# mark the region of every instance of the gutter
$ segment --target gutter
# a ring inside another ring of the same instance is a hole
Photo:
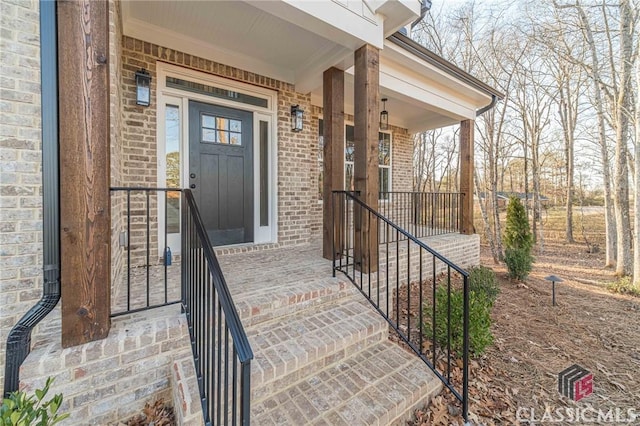
[[[19,368],[30,352],[31,340],[31,333],[34,327],[54,309],[60,299],[60,248],[59,225],[59,181],[58,136],[57,34],[56,1],[40,0],[41,95],[42,134],[43,212],[43,269],[44,281],[42,297],[15,325],[9,333],[6,345],[5,374],[3,393],[5,397],[19,389]]]
[[[410,38],[397,31],[386,39],[419,58],[461,81],[486,94],[496,98],[496,101],[504,98],[504,94],[454,65],[438,55],[432,52]],[[495,105],[492,99],[492,104]]]

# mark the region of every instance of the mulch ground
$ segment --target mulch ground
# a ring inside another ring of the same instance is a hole
[[[470,394],[470,419],[473,424],[503,425],[540,423],[552,420],[562,424],[640,424],[640,298],[612,294],[605,289],[605,284],[615,279],[612,271],[604,268],[604,254],[587,252],[585,244],[546,243],[544,253],[535,253],[536,259],[532,273],[523,284],[508,279],[504,265],[495,265],[487,248],[483,247],[481,263],[495,270],[502,289],[492,312],[494,343],[484,355],[471,363]],[[457,400],[446,389],[424,409],[417,410],[410,425],[446,425],[463,423]],[[558,394],[558,373],[574,364],[578,364],[593,374],[593,394],[577,402]],[[551,283],[543,279],[552,273],[565,281],[556,285],[556,307],[551,304]],[[567,416],[572,413],[582,413],[574,422]],[[598,410],[604,415],[598,421]],[[566,417],[561,421],[558,411]]]

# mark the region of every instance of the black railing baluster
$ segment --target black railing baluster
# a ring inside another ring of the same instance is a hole
[[[164,303],[167,303],[168,299],[168,270],[167,272],[168,262],[167,258],[168,254],[168,218],[167,214],[168,208],[168,203],[167,192],[163,192],[164,200],[164,232],[164,255],[163,259],[164,269]]]
[[[205,424],[250,424],[250,369],[253,356],[248,340],[231,297],[225,280],[203,224],[191,191],[185,190],[158,188],[112,188],[113,191],[127,191],[127,233],[131,228],[131,208],[130,191],[145,191],[147,201],[151,192],[165,192],[165,206],[167,206],[167,191],[181,192],[180,209],[180,230],[181,234],[180,255],[180,296],[181,308],[187,320]],[[170,277],[167,259],[168,237],[168,215],[164,212],[165,230],[164,241],[158,241],[159,247],[164,250],[165,282]],[[150,223],[150,202],[146,204],[148,234],[154,224]],[[150,270],[150,247],[148,242],[145,269]],[[147,281],[152,274],[144,274]],[[128,312],[135,312],[128,304]],[[147,234],[146,240],[151,241]]]
[[[432,258],[432,314],[432,331],[431,329],[432,341],[431,340],[433,356],[432,362],[435,367],[436,364],[436,330],[436,324],[437,326],[436,317],[437,302],[436,293],[437,289],[436,272],[436,257],[435,254]]]
[[[451,283],[450,266],[447,269],[447,324],[447,380],[450,381],[451,371]]]
[[[131,247],[130,243],[131,235],[131,199],[130,201],[131,191],[129,190],[126,191],[127,197],[127,230],[126,239],[127,261],[127,312],[131,310]]]
[[[146,199],[146,266],[146,307],[150,307],[150,200],[149,191],[145,191]]]
[[[411,328],[410,323],[411,311],[411,307],[410,303],[411,299],[411,270],[410,266],[411,252],[411,245],[410,247],[411,240],[407,238],[407,276],[408,274],[407,281],[407,337],[410,342],[411,340]]]
[[[462,404],[463,417],[468,421],[468,288],[468,274],[432,249],[401,226],[403,226],[421,236],[437,235],[457,229],[458,218],[457,194],[413,193],[380,193],[380,200],[385,200],[380,208],[388,217],[379,213],[361,201],[355,193],[344,191],[333,191],[334,206],[345,204],[339,220],[333,222],[339,229],[333,231],[333,238],[338,238],[340,242],[331,242],[339,257],[347,259],[345,263],[333,262],[334,272],[339,271],[344,273],[391,326],[406,345],[419,356],[445,386]],[[463,310],[463,354],[453,354],[451,323],[460,319],[453,318],[451,293],[454,289],[453,272],[462,278],[466,293]],[[455,355],[463,357],[463,381],[461,391],[452,381],[452,363]],[[432,289],[430,297],[424,298],[425,272],[425,254],[432,257],[430,278]],[[364,233],[372,231],[372,222],[375,226],[379,242],[376,249],[364,244]],[[372,295],[371,259],[375,249],[378,277],[376,296]],[[380,306],[380,273],[385,273],[384,283],[386,299],[384,306]],[[418,325],[412,330],[412,302],[418,301]],[[446,284],[438,282],[438,269],[440,265],[436,262],[442,262],[446,269]],[[430,347],[425,349],[424,340],[427,327],[425,320],[432,322],[427,334],[431,343]],[[401,307],[406,305],[407,315],[406,328],[401,321]],[[447,298],[439,300],[438,285],[446,289]],[[430,303],[430,316],[426,319],[423,311],[425,303]],[[439,313],[446,309],[446,324],[437,324],[437,321],[445,321]],[[438,353],[446,357],[444,366],[438,364]],[[440,342],[438,332],[443,329],[446,334],[444,342]],[[363,282],[363,270],[368,272],[368,285]],[[417,283],[413,283],[412,265],[416,273]],[[406,262],[401,265],[401,256],[407,256]],[[379,258],[383,248],[385,260]],[[405,287],[407,297],[401,301]],[[406,247],[399,243],[406,240]],[[390,310],[395,308],[395,316]],[[365,258],[368,266],[365,270]],[[438,301],[447,305],[439,305]]]
[[[423,307],[424,309],[423,302],[423,251],[419,249],[419,305],[419,309],[418,313],[419,317],[419,347],[422,352],[423,349]]]
[[[122,315],[173,304],[180,303],[179,295],[172,295],[182,289],[182,284],[178,282],[178,278],[182,281],[182,270],[173,283],[166,260],[166,253],[168,235],[166,208],[164,215],[155,215],[155,219],[151,212],[151,202],[156,199],[156,208],[163,195],[166,207],[169,192],[180,194],[181,189],[167,188],[120,187],[114,187],[110,189],[113,194],[122,194],[126,195],[122,214],[126,216],[125,232],[119,236],[121,246],[127,252],[123,256],[126,260],[124,267],[123,276],[126,281],[126,289],[122,297],[116,290],[111,316],[116,317]],[[152,256],[152,250],[165,251],[163,258]],[[122,197],[115,196],[111,199],[116,203],[121,203]],[[165,218],[164,230],[158,222],[158,218]],[[155,230],[158,236],[157,240],[152,239],[151,234]],[[113,224],[120,224],[115,219]],[[156,247],[151,247],[155,241]],[[119,217],[117,212],[114,217]]]

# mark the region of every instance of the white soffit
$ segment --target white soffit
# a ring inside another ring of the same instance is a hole
[[[286,20],[241,1],[122,1],[123,29],[125,35],[228,65],[283,81],[296,84],[316,74],[321,77],[322,71],[342,61],[345,57],[352,56],[351,50],[343,45]],[[261,2],[267,5],[287,4],[279,2]],[[307,16],[307,21],[314,19]]]
[[[464,99],[478,109],[490,103],[492,99],[490,95],[462,81],[445,71],[440,69],[391,42],[386,39],[384,48],[381,52],[381,62],[384,61],[391,66],[398,67],[403,67],[434,85],[439,85],[458,97]]]

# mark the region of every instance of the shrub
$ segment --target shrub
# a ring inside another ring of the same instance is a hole
[[[505,251],[505,262],[507,266],[510,278],[522,281],[528,276],[532,269],[532,264],[534,260],[529,251],[524,249],[513,249],[507,248]]]
[[[469,269],[469,287],[471,291],[485,295],[490,301],[492,305],[495,301],[500,291],[497,279],[494,271],[490,268],[482,266],[477,266]]]
[[[491,324],[491,311],[492,303],[485,293],[470,291],[469,296],[469,336],[470,354],[479,355],[483,353],[488,345],[494,341],[490,330]],[[464,297],[462,289],[452,289],[450,298],[451,322],[450,327],[451,341],[451,350],[462,355],[463,345],[463,309]],[[439,286],[436,290],[436,305],[435,309],[436,331],[435,341],[442,347],[446,348],[448,336],[447,325],[448,321],[447,286]],[[429,337],[431,337],[432,327],[430,320],[432,316],[431,306],[427,305],[425,309],[425,315],[428,319],[425,323],[425,329]]]
[[[527,215],[523,205],[517,197],[511,197],[507,209],[507,220],[503,239],[505,244],[505,262],[509,271],[509,276],[513,279],[523,280],[527,277],[531,270],[534,259],[531,255],[531,251],[533,244],[533,240],[528,221]]]
[[[4,398],[0,411],[0,426],[28,426],[32,425],[45,426],[55,425],[68,417],[69,413],[61,414],[57,414],[63,399],[62,394],[57,394],[47,401],[45,399],[54,378],[48,378],[43,389],[36,389],[33,395],[28,395],[22,391],[12,392],[8,398]]]
[[[614,293],[625,294],[640,297],[640,288],[636,287],[633,285],[631,277],[623,277],[615,281],[610,283],[606,286],[608,290]]]

